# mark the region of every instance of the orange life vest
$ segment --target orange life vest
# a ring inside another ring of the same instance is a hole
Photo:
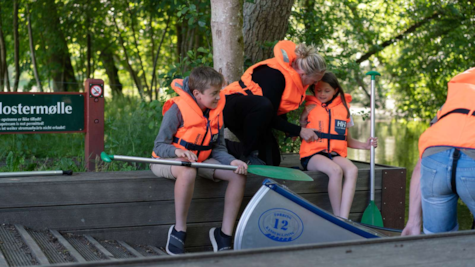
[[[198,156],[198,162],[201,162],[209,158],[212,150],[212,143],[219,142],[218,138],[219,132],[223,126],[224,122],[223,121],[222,111],[225,105],[225,99],[224,94],[220,92],[221,97],[219,101],[216,109],[209,110],[208,118],[204,116],[202,111],[190,94],[183,90],[183,79],[175,79],[170,86],[180,95],[169,100],[164,104],[162,112],[164,114],[168,111],[173,104],[177,105],[183,117],[183,126],[179,127],[173,139],[172,145],[178,148],[191,151]],[[153,153],[152,152],[153,157],[158,158],[154,151]]]
[[[284,76],[286,82],[285,87],[277,114],[281,115],[297,109],[301,105],[304,100],[306,91],[309,86],[303,86],[300,76],[292,67],[292,63],[297,57],[295,53],[296,45],[290,41],[279,41],[274,48],[274,58],[268,59],[258,63],[248,68],[242,76],[240,81],[233,82],[225,88],[223,90],[226,95],[238,93],[246,95],[252,94],[262,96],[263,94],[260,85],[251,80],[254,69],[262,65],[266,65],[281,72]]]
[[[425,131],[421,136],[419,140],[419,153],[421,158],[426,148],[437,146],[447,146],[461,148],[475,149],[475,68],[472,68],[456,76],[448,83],[448,92],[447,99],[442,108],[438,111],[437,115],[438,121]]]
[[[300,158],[307,157],[322,151],[328,153],[335,152],[343,157],[347,157],[347,124],[351,118],[347,118],[348,112],[343,103],[340,96],[338,96],[329,104],[322,103],[314,96],[306,95],[306,106],[311,105],[315,105],[308,115],[308,122],[307,128],[312,128],[317,130],[318,140],[310,142],[303,140],[300,147]],[[345,93],[345,97],[348,107],[352,99],[351,95]]]

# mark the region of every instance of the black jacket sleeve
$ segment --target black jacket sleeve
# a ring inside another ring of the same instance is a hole
[[[292,123],[288,122],[286,116],[277,116],[277,112],[280,104],[285,87],[285,78],[283,74],[279,71],[275,69],[271,68],[266,65],[262,65],[255,69],[252,75],[252,80],[258,84],[262,89],[264,97],[268,98],[271,102],[274,108],[274,113],[275,115],[272,121],[272,127],[276,129],[290,134],[295,136],[299,136],[300,134],[301,127]]]

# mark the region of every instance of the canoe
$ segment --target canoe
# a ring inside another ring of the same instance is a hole
[[[234,243],[235,250],[274,247],[309,244],[349,241],[386,237],[387,235],[358,223],[335,216],[313,204],[284,186],[270,179],[266,179],[263,183],[261,187],[248,204],[243,213],[237,227]]]

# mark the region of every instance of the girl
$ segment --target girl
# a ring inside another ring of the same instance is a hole
[[[353,121],[349,111],[349,102],[351,102],[351,95],[345,94],[336,77],[333,73],[327,72],[315,86],[310,89],[313,95],[306,95],[306,107],[300,119],[302,127],[316,129],[316,133],[319,137],[317,141],[308,142],[303,140],[300,149],[300,153],[301,163],[305,170],[314,171],[320,171],[328,175],[329,179],[328,191],[331,204],[334,215],[344,218],[348,218],[354,196],[358,169],[347,157],[347,147],[358,149],[370,149],[371,145],[377,148],[377,138],[370,138],[364,143],[351,138],[347,128],[353,126]],[[342,187],[343,175],[345,179]]]

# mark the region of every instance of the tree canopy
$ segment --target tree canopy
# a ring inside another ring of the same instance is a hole
[[[111,89],[113,97],[128,93],[136,94],[145,100],[161,99],[170,93],[166,89],[172,78],[187,75],[194,66],[203,65],[213,66],[210,1],[154,0],[17,0],[0,2],[0,91],[14,91],[17,71],[19,75],[19,90],[29,91],[38,86],[34,76],[35,62],[39,80],[44,91],[78,91],[86,77],[103,78]],[[472,0],[445,0],[439,1],[417,0],[335,0],[331,1],[315,0],[251,0],[243,2],[245,66],[268,57],[270,49],[280,36],[295,41],[315,44],[328,62],[331,70],[344,82],[345,90],[354,95],[355,101],[364,105],[369,102],[368,83],[363,74],[370,69],[378,70],[383,75],[378,81],[378,105],[384,109],[387,97],[395,100],[398,114],[407,117],[430,118],[445,100],[448,82],[454,75],[474,66],[475,50],[475,5]],[[255,16],[255,9],[270,12],[263,16]],[[28,30],[28,18],[31,23]],[[30,48],[31,41],[34,53]]]

